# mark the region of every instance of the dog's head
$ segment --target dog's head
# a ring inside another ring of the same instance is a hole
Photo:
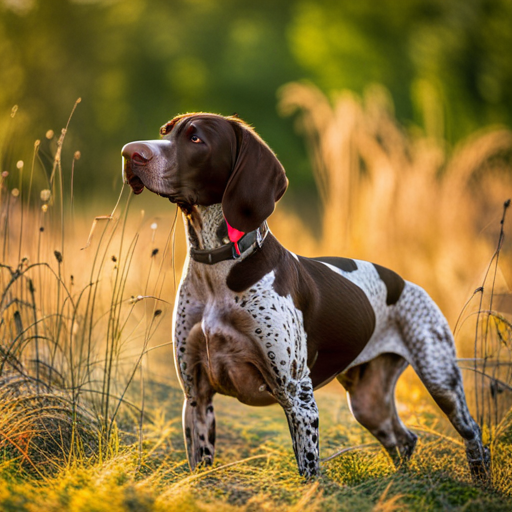
[[[273,212],[276,203],[285,192],[288,182],[284,169],[273,152],[250,127],[238,118],[199,113],[178,116],[161,127],[162,140],[133,142],[123,146],[122,153],[124,160],[124,179],[132,188],[135,194],[141,193],[145,187],[177,204],[186,210],[195,205],[210,205],[221,202],[226,221],[234,228],[246,232],[254,230]]]

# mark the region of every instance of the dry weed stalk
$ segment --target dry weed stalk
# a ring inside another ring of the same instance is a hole
[[[496,303],[495,290],[501,254],[505,237],[506,214],[511,202],[509,198],[504,204],[502,217],[500,223],[500,230],[496,249],[487,268],[480,287],[476,289],[469,302],[475,297],[479,297],[478,309],[473,313],[467,316],[461,321],[462,327],[474,329],[473,358],[464,358],[461,362],[462,369],[467,370],[473,374],[469,382],[472,390],[476,419],[484,429],[484,433],[489,440],[496,440],[510,428],[512,419],[512,315],[507,315],[495,309]]]

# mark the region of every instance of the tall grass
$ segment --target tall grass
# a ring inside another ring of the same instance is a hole
[[[392,102],[386,90],[379,86],[369,87],[362,98],[350,92],[338,93],[329,99],[313,85],[305,83],[292,83],[281,89],[279,107],[284,116],[296,113],[297,128],[304,135],[322,202],[323,217],[321,242],[315,251],[362,258],[386,265],[426,288],[440,305],[452,324],[493,251],[499,228],[500,206],[512,192],[512,132],[504,128],[485,129],[463,141],[453,151],[444,140],[439,129],[414,127],[405,130],[394,117]],[[427,126],[442,126],[441,110],[426,97],[423,106],[426,117],[432,118]],[[511,276],[512,271],[511,248],[507,247],[500,263]]]
[[[468,331],[468,327],[473,330],[473,357],[460,359],[462,369],[472,373],[471,387],[476,418],[489,440],[494,441],[509,430],[512,424],[512,317],[495,308],[497,301],[494,291],[499,270],[499,263],[505,237],[506,214],[512,200],[508,199],[504,203],[497,246],[482,280],[481,286],[477,288],[466,305],[478,297],[478,305],[475,311],[465,316],[462,310],[460,317],[462,331]],[[470,339],[466,334],[466,340]]]
[[[94,218],[88,240],[83,233],[81,242],[71,213],[73,192],[64,191],[64,184],[72,183],[78,152],[73,157],[70,176],[63,176],[62,151],[69,125],[69,120],[53,147],[50,167],[46,168],[39,154],[40,140],[35,143],[27,190],[22,175],[24,164],[21,160],[16,163],[19,178],[4,170],[0,192],[1,238],[0,291],[0,449],[10,460],[18,460],[25,469],[41,474],[90,458],[102,460],[119,450],[117,421],[125,417],[123,431],[140,437],[145,416],[143,396],[144,375],[141,368],[150,343],[164,316],[172,304],[159,298],[165,280],[164,265],[172,229],[160,254],[155,239],[156,224],[138,219],[135,230],[129,208],[131,194],[122,191],[111,214]],[[34,200],[33,182],[45,183],[45,187]],[[135,394],[129,390],[136,382],[138,403],[130,401]],[[145,275],[132,271],[135,259]],[[144,255],[136,248],[142,236]],[[134,281],[132,273],[141,281]]]

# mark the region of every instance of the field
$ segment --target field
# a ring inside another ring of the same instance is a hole
[[[279,407],[249,408],[230,398],[216,396],[217,451],[215,466],[189,473],[181,431],[182,395],[174,370],[170,336],[173,299],[185,253],[182,224],[173,206],[146,193],[138,199],[121,190],[117,205],[74,204],[72,186],[74,163],[63,165],[61,156],[66,130],[58,137],[48,132],[46,142],[52,157],[46,168],[39,154],[41,142],[36,143],[32,159],[20,160],[2,175],[1,201],[0,446],[0,511],[300,510],[512,510],[511,322],[510,290],[506,284],[511,275],[510,221],[503,206],[512,183],[510,172],[511,134],[504,130],[479,133],[450,153],[434,134],[405,134],[395,123],[383,90],[370,91],[365,99],[346,95],[329,102],[308,85],[295,84],[282,91],[281,109],[288,115],[298,108],[309,146],[322,204],[318,214],[323,229],[319,233],[285,201],[270,220],[271,229],[287,248],[303,255],[341,254],[387,265],[425,287],[438,302],[455,330],[469,401],[493,454],[493,486],[484,489],[471,483],[462,443],[409,369],[399,382],[396,396],[403,422],[420,435],[419,445],[409,467],[398,472],[370,435],[352,418],[341,386],[333,383],[316,393],[320,414],[321,457],[326,458],[345,448],[344,453],[322,463],[322,477],[306,483],[298,475],[284,415]]]
[[[415,425],[420,436],[419,447],[408,470],[397,473],[379,447],[369,446],[350,452],[323,464],[323,477],[312,483],[304,483],[297,474],[285,418],[278,408],[251,409],[222,396],[215,400],[218,424],[217,461],[214,468],[190,474],[186,463],[180,426],[181,393],[173,384],[155,382],[147,386],[147,393],[155,403],[147,406],[154,412],[154,423],[147,427],[141,455],[136,444],[120,447],[102,463],[77,463],[64,468],[52,477],[27,479],[20,474],[15,462],[3,465],[0,497],[3,510],[143,511],[190,510],[206,511],[221,510],[348,510],[510,510],[510,443],[497,444],[494,449],[495,489],[482,489],[472,485],[465,463],[464,451],[458,439],[431,433],[445,431],[437,411],[418,396],[411,402],[405,389],[400,390],[401,415],[408,426]],[[359,446],[373,441],[352,418],[339,387],[330,387],[317,394],[321,420],[321,453],[324,458],[342,447]]]

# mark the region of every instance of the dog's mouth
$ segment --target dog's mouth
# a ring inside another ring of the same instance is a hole
[[[141,179],[134,173],[133,168],[133,161],[127,158],[124,158],[124,164],[123,168],[124,182],[130,185],[135,195],[141,194],[145,187],[145,186]]]
[[[136,195],[141,194],[145,188],[158,195],[167,199],[172,203],[176,204],[185,212],[189,211],[196,202],[195,195],[190,191],[186,192],[182,191],[175,191],[167,193],[157,189],[160,188],[153,183],[152,183],[144,173],[145,162],[138,163],[136,158],[128,158],[124,157],[123,174],[124,183],[128,184]],[[146,182],[145,184],[139,175],[139,172],[144,177],[146,177]]]

